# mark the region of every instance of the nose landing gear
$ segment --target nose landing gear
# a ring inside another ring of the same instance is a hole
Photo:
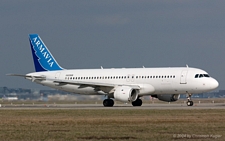
[[[186,101],[188,107],[189,106],[193,106],[194,103],[193,102],[191,99],[192,94],[187,94],[187,103]]]

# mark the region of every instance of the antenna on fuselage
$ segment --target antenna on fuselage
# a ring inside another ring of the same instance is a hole
[[[101,69],[105,69],[102,67],[101,65]]]
[[[186,67],[189,68],[189,67],[186,63]]]

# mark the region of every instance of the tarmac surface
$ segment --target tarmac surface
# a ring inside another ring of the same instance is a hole
[[[0,110],[3,109],[166,109],[170,110],[177,109],[189,109],[187,110],[194,109],[225,109],[225,103],[197,103],[192,106],[187,106],[185,103],[181,104],[175,104],[167,103],[163,104],[159,103],[148,104],[144,104],[141,106],[139,106],[135,107],[130,104],[116,104],[112,107],[105,107],[101,104],[58,104],[55,103],[51,104],[0,104]]]

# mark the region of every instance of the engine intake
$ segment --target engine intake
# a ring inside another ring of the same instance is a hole
[[[138,90],[132,88],[128,86],[118,86],[115,91],[114,94],[114,98],[117,100],[124,102],[132,102],[136,100],[138,96]]]

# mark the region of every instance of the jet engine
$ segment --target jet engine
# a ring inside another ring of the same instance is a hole
[[[172,102],[176,101],[180,98],[180,94],[156,94],[158,95],[153,95],[151,96],[159,99],[159,100],[168,102]]]
[[[118,86],[115,90],[114,94],[114,98],[117,100],[124,102],[132,102],[136,100],[138,96],[138,90],[132,88],[128,86]]]

